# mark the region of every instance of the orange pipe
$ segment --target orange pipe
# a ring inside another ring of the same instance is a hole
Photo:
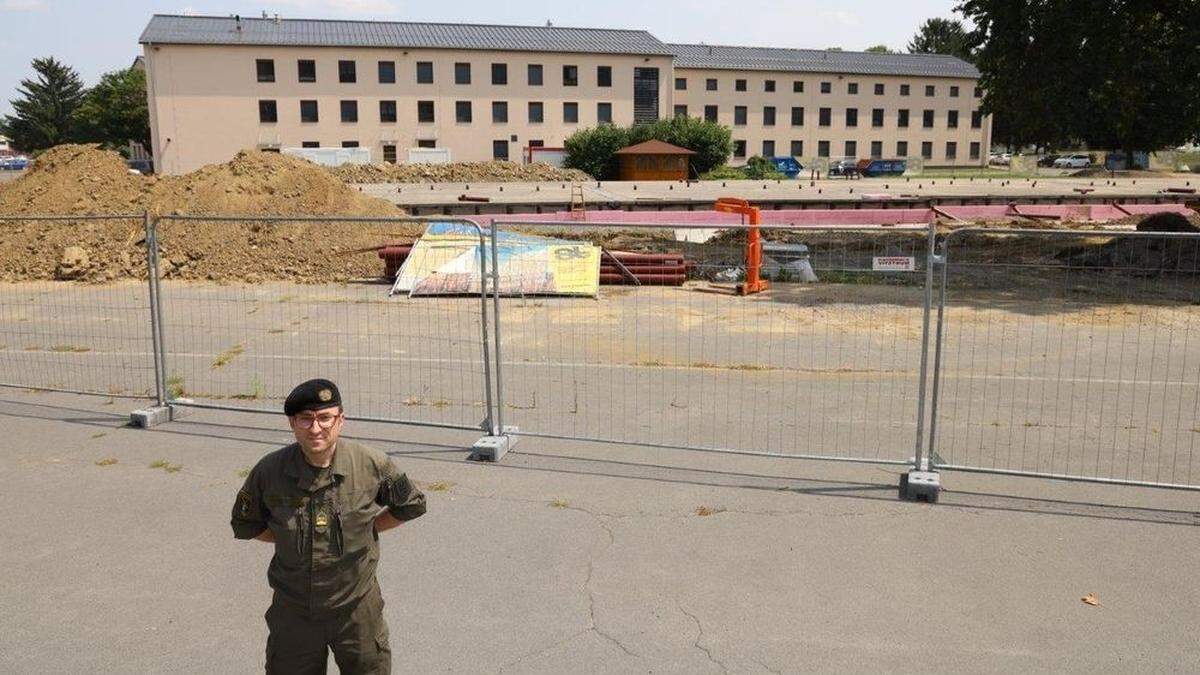
[[[752,206],[748,201],[742,199],[722,197],[717,201],[714,208],[719,212],[736,213],[746,217],[748,226],[746,248],[746,278],[744,282],[738,285],[738,294],[743,295],[749,295],[769,289],[769,282],[760,278],[762,263],[762,244],[759,226],[761,222],[760,208]]]

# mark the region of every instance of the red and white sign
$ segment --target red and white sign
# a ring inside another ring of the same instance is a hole
[[[873,271],[915,271],[915,258],[903,256],[879,256],[873,257],[872,266]]]

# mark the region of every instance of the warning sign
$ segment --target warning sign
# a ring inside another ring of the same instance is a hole
[[[873,271],[915,271],[915,258],[903,256],[878,256],[873,257],[872,266]]]

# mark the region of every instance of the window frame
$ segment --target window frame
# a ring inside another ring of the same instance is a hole
[[[276,82],[276,76],[274,59],[255,59],[256,73],[256,81],[259,83],[272,83]],[[268,67],[269,72],[264,71],[264,66]]]
[[[357,71],[356,60],[350,59],[338,59],[338,82],[342,84],[353,83],[357,83]]]

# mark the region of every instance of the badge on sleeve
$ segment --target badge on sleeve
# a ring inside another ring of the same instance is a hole
[[[324,511],[318,511],[314,521],[315,527],[319,530],[325,530],[328,525],[328,514]]]
[[[251,498],[248,492],[241,490],[238,495],[239,503],[239,511],[241,516],[245,517],[249,515]]]

